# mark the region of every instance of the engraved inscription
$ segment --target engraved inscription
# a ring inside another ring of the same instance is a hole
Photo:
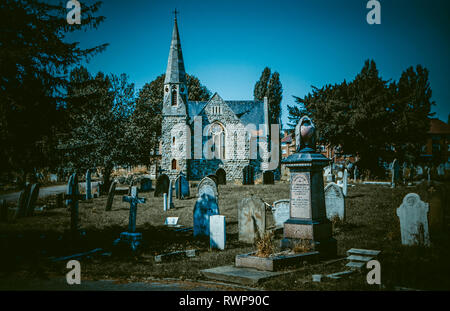
[[[311,218],[311,209],[310,186],[310,173],[293,173],[291,180],[291,198],[290,218]]]

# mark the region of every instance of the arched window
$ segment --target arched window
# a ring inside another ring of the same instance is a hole
[[[177,168],[177,163],[176,159],[173,159],[171,163],[171,166],[172,170],[176,170]]]
[[[222,125],[218,123],[214,123],[211,127],[211,132],[212,140],[213,144],[212,149],[214,153],[214,157],[217,159],[225,159],[225,133],[224,129]]]
[[[177,92],[176,90],[172,90],[172,106],[176,106],[177,104]]]
[[[174,146],[176,141],[176,140],[175,136],[173,136],[172,143]]]

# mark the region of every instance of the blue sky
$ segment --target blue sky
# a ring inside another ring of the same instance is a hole
[[[450,98],[448,82],[450,75],[449,18],[450,0],[381,0],[381,25],[370,25],[366,22],[367,0],[280,0],[276,1],[256,0],[157,0],[105,0],[99,13],[107,18],[98,29],[72,34],[70,39],[80,42],[82,48],[104,43],[111,43],[106,51],[94,57],[87,66],[92,73],[99,71],[118,74],[126,73],[138,88],[165,72],[173,24],[173,9],[179,10],[178,22],[186,72],[197,76],[208,89],[229,100],[252,99],[254,85],[265,66],[279,72],[283,88],[283,124],[287,123],[287,106],[294,103],[293,95],[302,97],[311,91],[311,85],[319,87],[329,83],[338,83],[346,79],[351,81],[361,69],[366,59],[374,59],[383,78],[397,80],[407,67],[420,64],[429,69],[431,86],[436,106],[432,108],[438,118],[446,122],[450,109]],[[79,0],[82,5],[93,1]]]

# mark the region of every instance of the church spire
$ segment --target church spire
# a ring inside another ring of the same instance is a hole
[[[186,77],[184,64],[181,47],[178,29],[177,22],[177,13],[176,8],[174,12],[175,15],[174,24],[171,43],[169,55],[164,84],[174,83],[177,84],[181,83],[186,84]]]

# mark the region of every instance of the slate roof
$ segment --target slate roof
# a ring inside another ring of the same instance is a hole
[[[175,18],[169,55],[164,84],[171,83],[186,83],[186,76],[181,46],[177,24],[177,19]]]
[[[232,100],[230,101],[224,101],[234,113],[240,120],[244,126],[250,124],[254,124],[258,126],[260,124],[264,124],[264,102],[260,101],[244,100]],[[210,101],[188,101],[188,113],[192,123],[194,117],[198,115],[209,102]]]

